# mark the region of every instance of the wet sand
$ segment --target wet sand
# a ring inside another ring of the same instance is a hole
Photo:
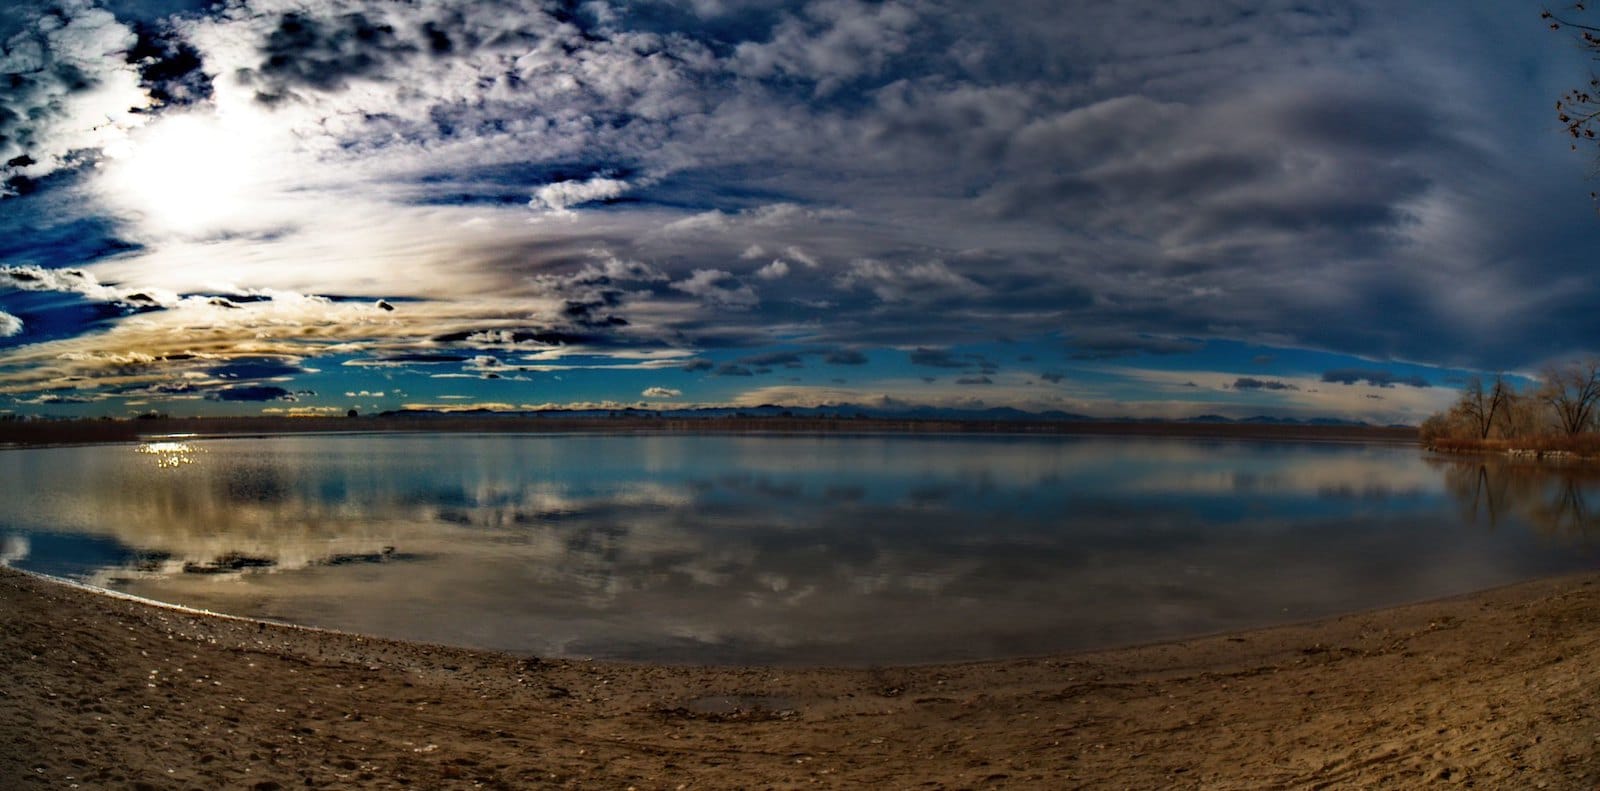
[[[2,788],[616,788],[771,788],[879,786],[885,788],[1209,788],[1435,787],[1590,789],[1600,786],[1600,574],[1533,582],[1464,597],[1300,625],[1087,654],[954,665],[861,669],[703,668],[532,659],[227,619],[115,599],[0,568],[0,771]]]

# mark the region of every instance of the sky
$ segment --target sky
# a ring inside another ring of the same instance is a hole
[[[1239,2],[637,0],[606,2],[296,0],[8,0],[0,23],[0,414],[57,416],[343,414],[346,410],[840,404],[1015,408],[1113,417],[1268,416],[1412,423],[1449,404],[1466,376],[1503,371],[1523,375],[1600,346],[1595,150],[1571,148],[1552,106],[1589,76],[1591,57],[1525,2],[1315,0]]]

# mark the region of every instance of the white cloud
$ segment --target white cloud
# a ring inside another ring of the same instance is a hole
[[[402,404],[402,408],[408,410],[427,410],[443,412],[461,412],[478,410],[500,412],[518,411],[527,407],[504,402],[470,402],[468,396],[440,396],[441,399],[463,399],[449,403],[431,403],[423,402]]]
[[[597,177],[584,181],[573,180],[551,183],[535,190],[529,205],[535,208],[541,208],[560,213],[567,211],[570,207],[596,201],[619,197],[630,189],[631,185],[627,181],[601,177]]]
[[[675,398],[682,395],[682,391],[677,389],[655,386],[644,389],[646,390],[642,391],[642,397],[660,399]]]
[[[984,292],[983,287],[939,260],[910,264],[892,264],[872,259],[859,259],[850,263],[849,269],[836,281],[841,289],[868,289],[883,302],[897,302],[915,299],[958,297],[974,297]]]
[[[756,271],[756,276],[766,280],[775,280],[780,279],[788,275],[790,270],[789,265],[783,259],[775,259],[767,265]]]
[[[753,288],[746,284],[742,284],[729,272],[713,269],[695,269],[688,278],[671,284],[671,288],[696,296],[704,303],[712,306],[735,309],[747,309],[759,304],[759,298]]]
[[[791,245],[785,248],[784,255],[803,264],[808,268],[813,269],[819,268],[821,264],[819,260],[809,254],[800,247]]]
[[[344,407],[324,406],[297,406],[295,407],[267,407],[260,410],[262,414],[269,415],[295,417],[307,417],[330,416],[346,412]]]
[[[81,269],[51,269],[35,266],[0,266],[0,286],[29,291],[51,291],[78,294],[90,300],[106,302],[119,302],[135,307],[148,307],[158,305],[169,307],[180,303],[178,295],[168,290],[155,288],[148,289],[120,288],[103,285],[93,274]]]
[[[7,337],[14,336],[21,333],[24,327],[22,320],[15,316],[0,310],[0,337]]]
[[[807,5],[801,14],[786,16],[774,30],[770,40],[762,43],[744,42],[737,47],[733,67],[744,76],[761,78],[785,75],[812,81],[819,96],[831,94],[852,79],[880,71],[890,58],[906,50],[910,43],[908,31],[917,20],[915,12],[906,3],[892,2],[868,4],[854,0],[822,0]]]
[[[74,152],[102,148],[121,140],[128,129],[141,125],[146,117],[137,113],[150,103],[140,86],[138,73],[121,55],[135,43],[136,36],[109,11],[95,8],[86,0],[69,0],[58,5],[56,14],[41,14],[0,45],[0,71],[13,81],[6,87],[6,116],[0,119],[0,164],[26,155],[34,164],[0,168],[0,175],[10,170],[32,176],[42,176],[63,167]]]

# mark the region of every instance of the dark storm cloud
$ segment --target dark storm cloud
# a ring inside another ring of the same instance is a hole
[[[205,396],[207,400],[227,402],[246,402],[297,401],[304,397],[315,395],[314,391],[291,391],[282,387],[266,385],[228,387],[212,391]]]
[[[1235,390],[1243,391],[1252,390],[1277,391],[1299,391],[1299,386],[1275,380],[1268,380],[1249,377],[1240,377],[1235,380],[1231,386]]]
[[[1345,384],[1349,385],[1364,382],[1377,387],[1386,388],[1401,384],[1413,387],[1424,388],[1432,386],[1422,376],[1401,376],[1387,370],[1379,369],[1337,369],[1324,372],[1321,377],[1322,382]]]
[[[126,55],[127,62],[138,68],[142,84],[154,105],[160,106],[193,104],[212,98],[211,78],[203,70],[204,64],[200,52],[171,27],[150,23],[135,23],[132,27],[137,39]]]
[[[773,352],[747,356],[739,358],[738,362],[747,365],[768,368],[776,366],[792,369],[804,368],[805,364],[803,354],[795,352]]]
[[[220,379],[235,380],[250,380],[267,379],[290,376],[308,371],[296,361],[285,358],[261,357],[245,357],[231,360],[221,365],[212,367],[207,372]]]
[[[1072,359],[1095,360],[1110,359],[1141,354],[1160,355],[1172,355],[1192,353],[1201,349],[1203,344],[1192,339],[1151,336],[1139,334],[1101,331],[1075,334],[1066,341]]]
[[[971,362],[956,358],[949,350],[919,347],[908,353],[908,359],[914,365],[943,368],[970,368]]]
[[[823,358],[824,362],[831,365],[840,365],[857,366],[866,364],[868,360],[865,354],[853,349],[840,349],[827,352]]]
[[[464,354],[417,352],[385,355],[377,358],[379,362],[388,363],[415,363],[419,364],[452,363],[467,362],[473,358]]]
[[[1409,96],[1393,92],[1367,92],[1351,90],[1346,86],[1325,86],[1314,95],[1306,94],[1286,99],[1277,108],[1282,130],[1288,138],[1321,147],[1349,149],[1364,154],[1400,154],[1428,147],[1456,145],[1453,135],[1448,133],[1449,120],[1434,112],[1432,107]]]
[[[533,276],[532,283],[540,293],[562,298],[561,316],[585,332],[603,334],[609,330],[629,326],[631,321],[618,313],[633,294],[646,294],[667,278],[657,269],[639,262],[605,257],[599,261],[589,261],[568,274],[542,273]]]
[[[256,100],[268,104],[277,103],[293,96],[296,90],[334,91],[343,89],[353,77],[378,77],[421,49],[418,42],[403,40],[392,25],[357,12],[326,19],[300,13],[284,13],[261,46],[261,61],[248,80],[257,86]]]

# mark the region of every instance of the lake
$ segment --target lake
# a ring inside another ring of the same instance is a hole
[[[402,434],[163,440],[137,444],[0,450],[0,563],[157,599],[221,612],[386,636],[558,656],[666,662],[867,665],[1036,655],[1254,627],[1473,591],[1535,577],[1596,567],[1600,481],[1593,472],[1427,458],[1416,446],[1163,439],[988,436],[544,435]]]

